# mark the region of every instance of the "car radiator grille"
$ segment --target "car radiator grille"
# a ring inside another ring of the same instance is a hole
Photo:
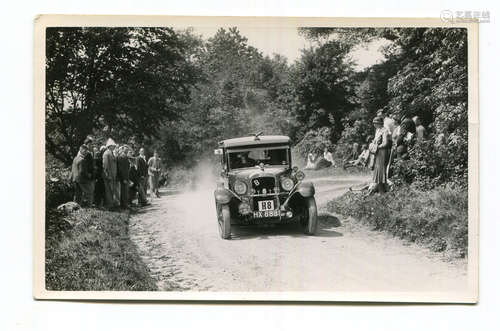
[[[255,193],[256,194],[273,193],[274,193],[275,187],[275,178],[271,177],[256,177],[258,178],[253,178],[251,181],[252,187]]]

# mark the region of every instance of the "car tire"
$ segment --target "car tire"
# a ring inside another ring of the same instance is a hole
[[[219,233],[222,239],[230,239],[231,235],[231,219],[229,205],[225,204],[223,205],[217,204],[217,211],[218,225]]]
[[[305,199],[304,214],[304,218],[302,223],[304,230],[305,233],[309,235],[315,235],[317,230],[317,206],[314,197],[309,197]]]

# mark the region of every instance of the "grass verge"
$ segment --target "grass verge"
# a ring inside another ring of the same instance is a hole
[[[128,233],[128,212],[113,212],[91,209],[82,209],[66,216],[54,210],[47,211],[46,220],[46,290],[74,290],[85,291],[89,290],[98,291],[102,290],[135,291],[157,290],[155,282],[150,276],[147,267],[142,261],[135,246],[130,239]]]
[[[463,257],[467,256],[468,238],[468,231],[467,212],[468,208],[467,191],[449,187],[441,187],[428,191],[420,191],[410,187],[402,187],[394,191],[381,195],[377,194],[369,196],[349,192],[329,202],[327,207],[329,211],[353,218],[371,226],[375,230],[384,230],[398,237],[426,245],[434,251],[449,251],[454,257]]]

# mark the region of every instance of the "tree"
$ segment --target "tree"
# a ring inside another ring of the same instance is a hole
[[[66,164],[70,164],[72,158],[87,135],[94,133],[111,136],[123,140],[135,136],[138,140],[158,134],[157,130],[160,124],[166,120],[178,117],[181,105],[189,101],[190,88],[196,80],[197,72],[185,53],[186,46],[171,28],[47,28],[46,78],[46,141],[47,151]]]
[[[299,141],[308,130],[317,129],[323,127],[333,127],[331,140],[335,141],[339,138],[342,130],[342,118],[354,109],[355,104],[354,95],[354,85],[350,78],[353,74],[353,62],[349,60],[348,55],[350,47],[335,41],[330,41],[318,47],[304,50],[302,56],[292,69],[291,80],[294,97],[291,106],[301,126],[296,134]]]
[[[159,146],[155,141],[151,144],[164,151],[165,160],[190,167],[202,159],[209,158],[220,140],[262,131],[266,134],[287,134],[294,121],[287,109],[282,107],[278,99],[288,79],[289,69],[285,58],[281,56],[265,57],[255,48],[249,45],[246,38],[242,36],[236,28],[229,29],[219,29],[213,37],[203,41],[188,31],[180,33],[181,38],[185,39],[190,46],[187,51],[194,63],[201,71],[200,78],[191,89],[191,101],[184,106],[180,117],[163,125],[161,129],[161,140],[170,142]]]

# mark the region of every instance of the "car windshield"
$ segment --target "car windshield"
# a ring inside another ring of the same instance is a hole
[[[266,166],[285,166],[289,164],[288,155],[288,148],[261,148],[257,149],[252,149],[233,151],[229,151],[229,168],[232,169],[247,168],[257,166],[262,163]]]

